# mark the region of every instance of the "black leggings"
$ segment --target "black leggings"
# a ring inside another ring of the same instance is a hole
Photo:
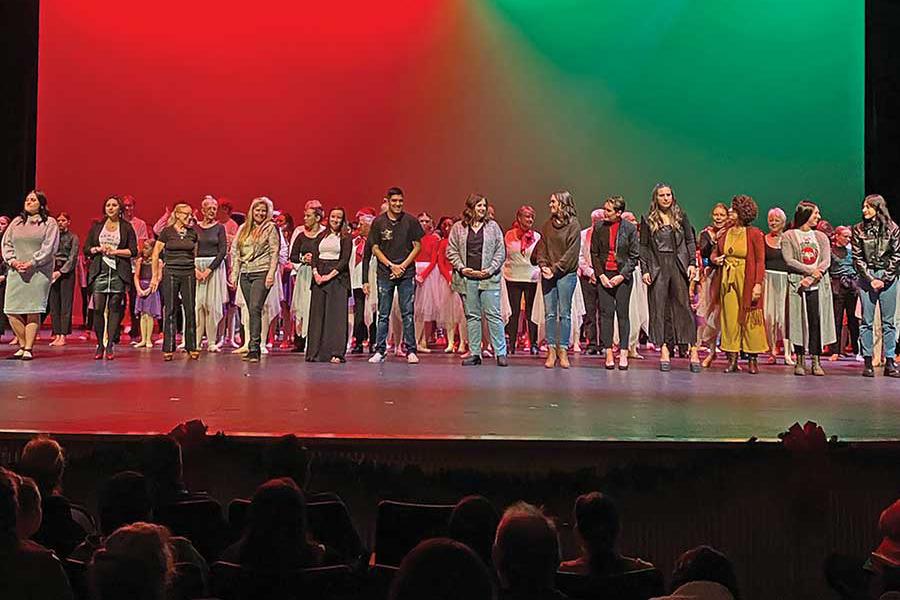
[[[807,313],[808,343],[808,350],[810,355],[815,356],[820,356],[822,352],[820,316],[818,290],[800,292],[805,298]],[[794,344],[795,352],[801,356],[804,352],[803,344]]]
[[[536,282],[520,282],[507,280],[506,284],[511,313],[507,326],[507,332],[509,340],[509,348],[514,349],[517,343],[519,322],[521,310],[521,304],[522,294],[525,298],[525,316],[530,342],[533,348],[537,343],[537,325],[530,320],[537,287]]]
[[[599,294],[600,316],[600,334],[602,346],[606,349],[613,349],[614,318],[617,318],[620,342],[620,348],[627,349],[629,345],[630,333],[630,298],[633,284],[633,280],[629,279],[612,288],[607,288],[598,283],[596,287]],[[610,279],[618,275],[618,273],[606,271],[606,276]]]
[[[107,347],[112,347],[122,318],[123,302],[124,293],[107,293],[95,292],[93,295],[93,320],[94,330],[98,340],[98,346],[103,346],[104,331],[108,333],[108,342]],[[108,324],[107,322],[106,313],[108,309]]]

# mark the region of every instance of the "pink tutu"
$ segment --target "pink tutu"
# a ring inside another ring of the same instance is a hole
[[[444,293],[441,288],[449,288],[438,269],[434,268],[423,282],[417,285],[415,300],[415,317],[418,322],[440,321],[442,314],[442,304],[445,299]],[[416,262],[416,272],[418,276],[428,267],[429,263]]]

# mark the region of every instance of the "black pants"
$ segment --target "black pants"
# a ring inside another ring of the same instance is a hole
[[[89,310],[89,307],[91,296],[90,288],[86,286],[80,288],[81,292],[81,298],[82,304],[81,308],[83,329],[93,329],[93,311]]]
[[[133,282],[129,282],[127,286],[127,293],[128,309],[130,328],[131,326],[130,334],[132,338],[137,337],[138,333],[135,329],[138,325],[139,319],[137,319],[135,312],[135,305],[137,297],[137,291]]]
[[[75,281],[75,274],[73,270],[60,276],[51,286],[48,299],[48,312],[51,318],[53,335],[69,335],[72,331],[72,315]]]
[[[313,281],[311,291],[309,321],[306,354],[306,361],[326,362],[335,357],[341,358],[345,356],[348,337],[347,307],[349,294],[346,284],[336,277],[320,286]],[[320,260],[317,266],[319,273],[329,273],[338,261]]]
[[[822,352],[821,331],[818,289],[812,291],[800,291],[799,293],[804,296],[807,311],[808,345],[809,354],[813,356],[820,356]],[[803,344],[794,344],[795,352],[801,356],[804,352]]]
[[[4,311],[6,283],[5,280],[0,284],[0,336],[2,336],[9,327],[9,321],[7,316]]]
[[[648,288],[649,304],[649,340],[655,345],[668,344],[670,352],[676,345],[693,344],[696,340],[696,329],[690,305],[688,282],[687,276],[679,267],[674,253],[659,253],[660,271]],[[670,322],[669,330],[667,334],[667,317]]]
[[[600,328],[601,344],[605,349],[613,348],[614,318],[617,318],[621,349],[627,349],[630,337],[630,298],[634,280],[629,279],[612,288],[607,288],[598,283],[596,286],[598,295],[600,314]],[[619,273],[608,271],[604,274],[609,278],[615,277]]]
[[[376,323],[374,322],[367,328],[365,324],[365,314],[366,296],[363,290],[359,288],[353,289],[354,307],[354,327],[353,331],[354,341],[354,346],[362,349],[363,341],[368,339],[370,347],[374,348],[376,332]]]
[[[531,317],[537,286],[537,282],[523,282],[506,280],[508,298],[511,310],[511,314],[506,326],[508,338],[508,347],[510,351],[514,351],[517,343],[520,318],[522,295],[525,299],[525,318],[531,347],[537,347],[537,324],[531,321]]]
[[[240,284],[249,315],[249,341],[248,348],[250,354],[259,355],[261,348],[262,311],[270,289],[265,285],[267,271],[260,271],[251,273],[242,273],[240,277]]]
[[[598,349],[598,333],[600,339],[604,339],[602,329],[602,321],[598,321],[598,312],[600,309],[600,301],[599,294],[602,293],[600,283],[592,284],[590,278],[580,277],[581,287],[585,310],[582,326],[582,331],[584,336],[587,340],[587,349]],[[601,325],[601,331],[598,332],[598,326]]]
[[[832,280],[833,303],[837,341],[835,345],[836,353],[840,354],[844,350],[841,346],[841,336],[844,312],[846,312],[850,339],[854,355],[859,353],[859,321],[855,314],[858,297],[858,293],[855,287],[846,287],[841,285],[839,277]]]
[[[175,338],[177,322],[177,314],[183,307],[184,315],[184,336],[185,348],[188,352],[197,351],[196,336],[195,297],[196,280],[194,271],[174,271],[167,268],[164,275],[165,282],[164,293],[165,314],[163,326],[164,339],[163,344],[163,352],[172,353],[175,349]]]
[[[122,320],[124,293],[109,293],[95,292],[93,295],[93,322],[94,330],[98,340],[98,347],[103,345],[104,332],[107,331],[109,340],[106,347],[112,347],[115,343],[116,338],[115,334]]]

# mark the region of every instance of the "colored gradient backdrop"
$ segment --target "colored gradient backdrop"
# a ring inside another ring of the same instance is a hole
[[[407,210],[457,214],[469,191],[488,194],[505,226],[521,203],[534,204],[543,218],[547,194],[562,187],[574,191],[582,219],[609,194],[623,194],[631,208],[643,213],[655,182],[670,181],[695,222],[703,222],[712,203],[742,192],[754,195],[762,206],[792,207],[803,196],[817,200],[835,223],[856,219],[863,186],[864,3],[850,0],[719,0],[421,0],[318,2],[266,0],[237,4],[209,0],[137,2],[46,0],[41,6],[38,185],[48,193],[54,210],[72,210],[81,232],[109,193],[131,193],[138,198],[138,213],[149,221],[178,199],[196,202],[206,193],[229,196],[241,211],[254,195],[268,195],[297,218],[306,199],[353,208],[378,204],[387,186],[400,185],[407,191]]]

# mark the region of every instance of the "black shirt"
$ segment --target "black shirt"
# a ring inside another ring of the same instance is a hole
[[[193,228],[187,228],[183,233],[179,233],[174,226],[168,226],[161,231],[157,241],[164,244],[164,255],[165,269],[173,271],[181,272],[192,271],[195,267],[194,260],[198,243],[198,234]]]
[[[483,259],[484,227],[483,225],[476,231],[470,227],[468,229],[466,248],[466,266],[471,269],[478,271],[482,270]]]
[[[413,249],[413,243],[420,241],[424,233],[418,221],[411,215],[404,212],[396,221],[392,220],[387,213],[380,215],[373,221],[367,243],[371,247],[377,245],[381,251],[389,261],[395,264],[403,263]],[[391,273],[390,268],[378,261],[377,271],[379,278],[390,279]],[[413,278],[415,274],[415,268],[407,268],[400,279]],[[364,281],[367,282],[368,269],[363,269]]]
[[[771,248],[768,243],[765,243],[765,264],[766,270],[781,272],[787,272],[788,270],[787,265],[784,259],[782,251],[780,248]]]
[[[222,262],[227,252],[227,241],[225,229],[223,225],[218,223],[208,228],[198,225],[193,229],[197,232],[198,248],[197,256],[202,257],[216,257],[208,267],[210,271],[215,270]]]

